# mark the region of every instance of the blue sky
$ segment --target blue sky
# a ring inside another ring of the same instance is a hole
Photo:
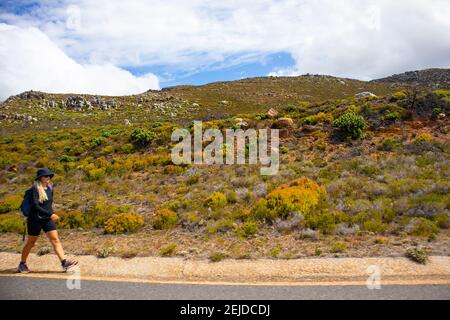
[[[244,63],[227,67],[223,67],[221,63],[214,64],[208,67],[208,70],[203,71],[199,70],[192,72],[186,71],[182,71],[167,65],[155,65],[145,66],[125,67],[123,68],[138,76],[151,72],[159,76],[161,88],[179,85],[201,85],[214,82],[223,81],[240,80],[238,79],[266,76],[275,70],[288,68],[295,65],[295,60],[293,60],[289,53],[280,52],[278,53],[270,54],[252,63]]]
[[[112,0],[1,0],[0,7],[0,99],[31,89],[52,92],[90,93],[114,95],[139,93],[148,90],[183,84],[199,85],[207,83],[262,76],[296,76],[308,73],[369,80],[407,71],[435,67],[450,68],[450,34],[441,31],[450,29],[450,2],[438,0],[233,0],[226,1],[212,0],[132,0],[128,1]]]

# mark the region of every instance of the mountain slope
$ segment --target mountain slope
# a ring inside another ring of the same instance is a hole
[[[401,74],[393,75],[385,78],[374,80],[373,83],[393,83],[402,85],[403,84],[418,86],[423,86],[433,88],[442,88],[446,89],[450,88],[450,69],[441,69],[433,68],[435,69],[430,69],[406,72]]]
[[[117,125],[125,122],[135,124],[157,121],[168,121],[180,123],[186,123],[193,120],[217,119],[238,114],[264,112],[271,108],[281,108],[291,104],[298,104],[302,102],[318,102],[330,99],[345,99],[363,91],[370,91],[377,95],[385,95],[404,89],[403,85],[370,82],[317,75],[307,75],[298,77],[270,77],[245,79],[237,81],[210,83],[202,86],[181,86],[164,89],[160,91],[151,90],[138,95],[111,97],[76,94],[52,94],[30,91],[11,97],[0,105],[0,121],[3,130],[17,126],[29,129],[58,128],[71,128],[96,125]]]

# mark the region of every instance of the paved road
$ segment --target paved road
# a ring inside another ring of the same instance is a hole
[[[382,286],[381,290],[370,290],[363,286],[270,286],[226,285],[158,284],[145,283],[85,280],[81,280],[81,288],[69,290],[64,279],[55,279],[24,277],[0,277],[0,299],[108,299],[139,299],[178,300],[182,299],[191,300],[266,300],[281,299],[285,300],[356,299],[439,299],[450,300],[450,285],[416,285],[412,286],[400,285]]]

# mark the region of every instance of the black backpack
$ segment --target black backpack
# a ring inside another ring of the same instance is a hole
[[[31,212],[33,197],[33,190],[34,189],[30,188],[25,192],[23,200],[20,206],[20,209],[24,217],[28,218]]]

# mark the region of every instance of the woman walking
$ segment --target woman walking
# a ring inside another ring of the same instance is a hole
[[[28,237],[27,242],[23,249],[20,263],[18,268],[18,272],[23,273],[29,273],[30,271],[26,263],[29,254],[40,234],[41,230],[44,230],[53,247],[55,252],[60,260],[63,270],[67,271],[74,267],[78,263],[75,261],[70,261],[65,258],[65,254],[58,236],[55,223],[59,218],[53,211],[52,205],[53,203],[53,186],[50,181],[55,174],[48,169],[39,169],[32,188],[32,192],[33,196],[31,206],[31,211],[27,220]]]

